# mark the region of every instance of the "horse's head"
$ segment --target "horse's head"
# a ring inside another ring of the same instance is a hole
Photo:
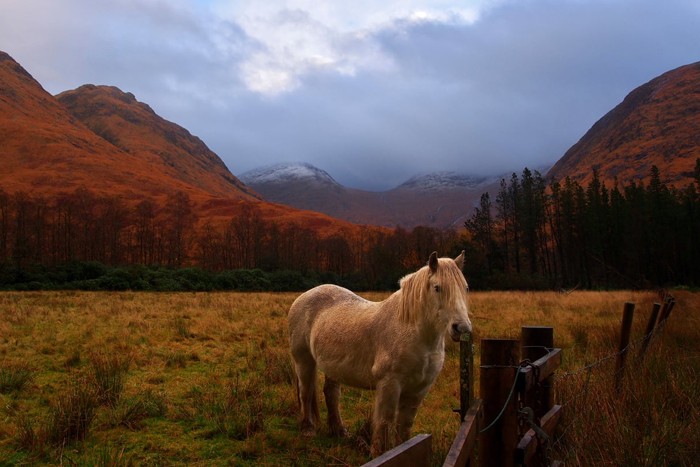
[[[430,308],[437,309],[437,319],[449,329],[451,338],[455,341],[459,341],[461,334],[472,331],[472,325],[468,315],[468,284],[462,272],[464,264],[464,250],[455,260],[448,258],[438,258],[436,251],[431,254],[428,263],[429,272],[428,283],[428,300],[434,305]]]

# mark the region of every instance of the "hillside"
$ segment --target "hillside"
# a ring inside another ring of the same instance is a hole
[[[162,209],[168,196],[180,192],[187,193],[200,224],[221,224],[252,204],[263,217],[282,225],[299,225],[325,235],[357,227],[318,213],[298,210],[264,201],[229,172],[221,160],[199,139],[180,126],[162,119],[146,104],[138,102],[134,96],[113,87],[88,85],[60,94],[57,98],[51,95],[18,63],[8,54],[0,51],[0,187],[6,193],[23,192],[49,200],[84,187],[99,196],[113,197],[132,204],[148,199]]]
[[[181,178],[174,177],[165,170],[162,164],[157,165],[137,151],[130,152],[119,148],[93,132],[61,105],[59,101],[44,90],[36,80],[7,54],[0,52],[0,153],[0,183],[6,192],[24,191],[37,194],[50,195],[67,192],[83,187],[100,194],[117,196],[134,200],[145,197],[160,196],[179,191],[185,191],[192,195],[207,194],[206,190],[198,189]],[[238,198],[253,199],[251,195],[241,191]]]
[[[117,87],[85,85],[74,90],[64,92],[56,96],[59,102],[74,116],[95,133],[123,151],[137,156],[152,167],[157,168],[167,177],[187,184],[213,195],[247,199],[257,196],[229,172],[222,160],[199,139],[177,124],[167,121],[159,116],[146,104],[137,101],[133,94],[121,92]]]
[[[436,173],[416,176],[399,186],[383,192],[374,192],[349,188],[341,185],[324,171],[308,164],[281,164],[255,169],[240,176],[243,181],[268,200],[299,208],[317,211],[355,223],[410,228],[420,225],[442,228],[459,227],[477,203],[483,192],[497,190],[499,178],[470,177],[452,172]]]
[[[548,176],[558,179],[568,176],[580,182],[590,181],[592,169],[598,170],[601,179],[610,182],[617,178],[622,183],[647,178],[652,165],[656,165],[660,170],[665,182],[684,185],[692,179],[696,159],[700,157],[700,61],[665,73],[630,92],[622,102],[594,124],[591,129],[549,170]]]

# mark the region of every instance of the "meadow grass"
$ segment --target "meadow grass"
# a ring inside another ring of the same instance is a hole
[[[292,367],[287,350],[286,313],[296,293],[170,293],[8,292],[0,294],[0,464],[21,465],[67,464],[90,465],[358,465],[368,461],[367,424],[373,402],[373,393],[344,387],[340,408],[352,437],[340,440],[330,437],[324,425],[314,439],[300,436]],[[557,400],[565,405],[564,417],[549,454],[572,465],[692,465],[700,454],[700,384],[700,294],[676,291],[677,304],[662,336],[653,342],[643,363],[636,356],[636,348],[630,349],[629,370],[621,395],[613,391],[612,375],[623,302],[637,303],[632,339],[639,343],[656,294],[649,292],[578,292],[573,293],[495,292],[472,293],[470,301],[478,372],[480,338],[517,338],[522,325],[546,325],[555,327],[555,345],[564,349],[564,361],[556,379]],[[418,413],[413,433],[433,433],[434,465],[441,465],[458,427],[458,417],[451,410],[458,405],[458,346],[449,341],[445,366]],[[365,298],[381,301],[388,293],[366,293]]]

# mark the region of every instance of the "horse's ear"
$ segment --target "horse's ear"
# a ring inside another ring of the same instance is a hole
[[[432,273],[435,273],[437,269],[438,265],[438,261],[437,252],[433,251],[435,252],[432,252],[429,258],[428,264],[430,269]]]
[[[463,270],[464,266],[465,252],[463,249],[462,251],[458,257],[454,260],[456,264],[460,270]]]

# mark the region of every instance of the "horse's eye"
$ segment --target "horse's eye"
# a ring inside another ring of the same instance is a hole
[[[439,293],[441,289],[440,285],[435,285],[434,288],[435,292],[438,292]]]

